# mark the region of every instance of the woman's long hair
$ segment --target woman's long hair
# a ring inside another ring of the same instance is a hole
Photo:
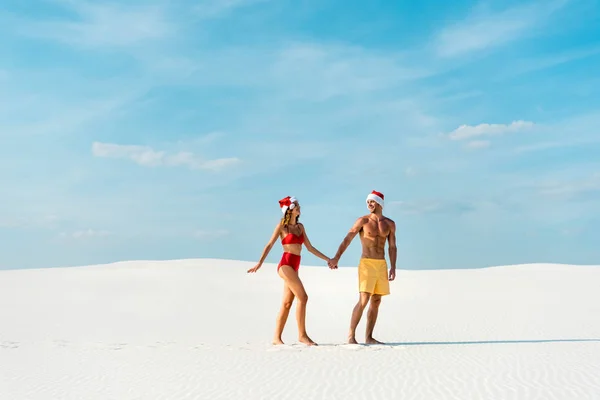
[[[292,209],[288,208],[285,213],[281,220],[281,225],[287,228],[287,224],[288,226],[292,216]],[[297,223],[299,220],[300,216],[297,216],[296,221]]]

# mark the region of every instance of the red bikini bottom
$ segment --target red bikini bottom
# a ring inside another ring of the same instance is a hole
[[[284,252],[282,256],[281,260],[277,268],[278,271],[281,266],[286,265],[291,266],[296,272],[298,271],[300,266],[301,256],[293,254],[294,253]]]

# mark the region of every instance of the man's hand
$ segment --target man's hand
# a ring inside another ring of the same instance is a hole
[[[337,266],[339,260],[335,258],[333,258],[329,260],[328,265],[330,269],[336,269],[338,268],[338,264]]]
[[[257,264],[252,268],[247,271],[249,273],[254,273],[258,271],[258,269],[262,268],[261,267],[261,263]]]
[[[393,281],[395,279],[396,273],[396,268],[394,267],[395,268],[390,268],[389,273],[389,281]]]

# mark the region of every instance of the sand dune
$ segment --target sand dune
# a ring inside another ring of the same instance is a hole
[[[356,268],[343,268],[334,272],[324,267],[303,266],[300,271],[309,295],[307,331],[320,347],[298,345],[293,309],[284,336],[285,346],[270,346],[282,285],[272,264],[266,264],[255,276],[244,273],[253,263],[206,259],[157,262],[130,262],[73,268],[0,271],[0,399],[459,399],[600,399],[600,267],[540,264],[496,267],[473,270],[399,271],[391,295],[384,298],[375,335],[387,345],[344,345],[351,311],[357,297]],[[359,327],[358,341],[364,340],[364,319]]]

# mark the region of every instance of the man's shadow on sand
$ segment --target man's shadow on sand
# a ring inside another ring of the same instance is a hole
[[[525,340],[497,340],[475,341],[460,341],[418,342],[385,342],[381,344],[367,344],[359,342],[358,345],[342,344],[340,345],[355,346],[417,346],[444,345],[475,345],[498,344],[525,344],[548,343],[566,343],[589,342],[600,342],[600,339],[595,339],[547,339]],[[341,344],[330,344],[334,346],[338,346]]]

